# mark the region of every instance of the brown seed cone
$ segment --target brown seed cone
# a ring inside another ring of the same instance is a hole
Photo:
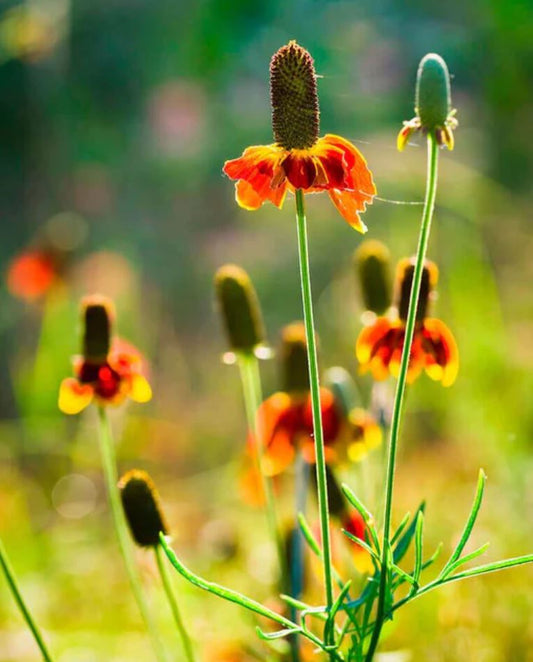
[[[319,133],[319,110],[314,62],[311,55],[294,41],[290,41],[287,45],[279,49],[272,58],[270,66],[270,81],[272,116],[272,125],[275,142],[281,147],[287,150],[310,148],[317,142]]]
[[[401,320],[406,321],[407,319],[410,295],[413,281],[415,265],[415,259],[409,259],[401,260],[397,269],[397,294],[396,296],[399,316]],[[416,314],[416,321],[420,322],[427,316],[428,308],[433,291],[438,279],[438,267],[432,262],[426,259],[423,270],[417,311]]]
[[[112,334],[112,329],[114,318],[114,307],[111,300],[101,295],[91,295],[83,299],[81,304],[82,314],[83,336],[83,355],[85,360],[92,363],[99,363],[105,361],[110,349]]]
[[[159,543],[159,533],[168,534],[168,529],[160,505],[159,495],[153,482],[149,475],[145,471],[135,469],[128,472],[121,478],[118,484],[127,521],[134,540],[141,547],[156,547]]]

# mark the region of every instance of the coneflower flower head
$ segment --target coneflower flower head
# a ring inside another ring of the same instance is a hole
[[[354,264],[356,268],[356,275],[359,282],[365,308],[379,315],[385,312],[391,305],[390,253],[384,244],[375,240],[367,240],[354,252]]]
[[[159,496],[155,486],[149,475],[145,471],[135,469],[128,472],[121,478],[118,485],[125,514],[132,536],[137,544],[142,547],[154,547],[158,545],[160,531],[167,536],[168,528],[161,509]]]
[[[272,57],[270,67],[270,87],[272,114],[272,125],[274,137],[277,145],[287,150],[311,148],[317,141],[319,136],[319,108],[315,72],[313,59],[310,54],[293,40],[278,50]]]
[[[449,71],[445,62],[442,57],[431,52],[422,58],[418,68],[417,75],[415,97],[415,118],[405,122],[403,127],[398,136],[397,146],[400,151],[404,149],[412,133],[420,130],[427,134],[432,132],[439,145],[446,145],[451,151],[454,146],[453,130],[457,127],[457,121],[451,103],[451,92]]]
[[[253,353],[255,348],[264,342],[265,334],[260,307],[256,292],[248,275],[244,269],[232,264],[228,264],[219,268],[215,275],[214,283],[218,305],[231,349],[235,352]]]
[[[84,359],[90,362],[99,363],[105,361],[110,349],[112,334],[112,328],[115,314],[112,302],[107,298],[97,295],[93,295],[84,299],[81,304],[83,331],[83,355]]]
[[[301,322],[294,322],[285,326],[282,332],[282,338],[280,352],[280,358],[282,374],[282,380],[283,390],[287,393],[304,393],[308,392],[310,387],[309,382],[308,351],[304,324]]]
[[[415,258],[407,258],[399,262],[397,269],[397,288],[398,314],[400,319],[405,322],[407,319],[410,295],[413,281],[415,265]],[[438,280],[438,269],[435,263],[426,260],[423,267],[421,284],[416,317],[417,322],[422,321],[427,316],[429,303],[433,292]]]

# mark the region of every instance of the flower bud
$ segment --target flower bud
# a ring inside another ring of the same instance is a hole
[[[308,355],[305,328],[303,322],[294,322],[284,327],[282,331],[282,340],[280,352],[280,357],[282,372],[282,378],[283,390],[288,393],[309,391],[310,387],[309,380]]]
[[[159,533],[168,534],[168,529],[161,510],[159,496],[152,480],[146,472],[139,470],[133,470],[126,473],[119,481],[118,485],[125,514],[133,538],[138,545],[144,547],[156,547],[159,543]]]
[[[384,313],[391,305],[390,253],[385,245],[375,240],[367,240],[354,252],[354,261],[363,299],[366,309],[380,315]]]
[[[257,346],[264,342],[264,330],[258,298],[252,283],[247,273],[241,268],[235,265],[230,264],[222,266],[216,273],[214,282],[220,313],[222,317],[231,349],[236,352],[252,353]]]
[[[91,295],[84,298],[81,303],[83,331],[83,354],[84,358],[87,362],[97,364],[105,362],[110,349],[112,334],[112,328],[115,315],[113,302],[106,297],[99,295]]]
[[[428,131],[432,131],[444,127],[451,111],[451,97],[449,72],[445,61],[437,54],[431,53],[424,56],[419,65],[417,76],[415,102],[415,111],[420,119],[422,128]]]
[[[307,149],[313,146],[318,139],[319,131],[319,111],[315,71],[313,59],[308,52],[294,41],[290,41],[287,45],[279,49],[272,58],[270,66],[270,80],[273,134],[276,143],[285,150],[302,149]]]
[[[400,261],[397,268],[397,301],[399,317],[402,321],[407,321],[410,295],[413,281],[415,266],[415,258],[407,258]],[[433,262],[426,260],[424,264],[423,269],[416,318],[417,322],[421,322],[426,317],[430,298],[438,280],[438,268]]]

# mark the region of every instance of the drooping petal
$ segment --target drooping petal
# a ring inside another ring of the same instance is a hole
[[[77,414],[87,407],[93,399],[94,391],[91,385],[85,384],[80,384],[75,378],[67,378],[62,381],[60,386],[58,404],[59,410],[66,414]]]
[[[391,321],[385,317],[378,317],[373,323],[364,327],[359,334],[356,345],[356,356],[362,367],[369,362],[373,355],[375,346],[380,342],[391,329],[392,325]]]
[[[254,210],[260,207],[267,200],[273,202],[276,206],[281,207],[286,190],[286,186],[283,175],[280,171],[279,165],[281,160],[286,153],[275,146],[255,146],[247,148],[241,157],[225,162],[223,172],[231,178],[238,181],[236,187],[236,199],[238,204],[245,209]]]
[[[360,220],[359,212],[365,212],[366,204],[372,201],[372,196],[368,196],[357,191],[332,189],[328,191],[330,198],[341,215],[347,222],[352,227],[363,234],[367,232],[367,226]]]
[[[131,389],[128,396],[134,401],[140,403],[144,403],[150,401],[152,397],[152,390],[150,384],[144,376],[140,374],[133,374],[131,378]]]
[[[459,364],[459,356],[456,342],[451,332],[448,328],[441,320],[433,318],[426,318],[423,324],[421,341],[424,353],[425,366],[425,370],[429,377],[437,381],[441,381],[443,386],[449,386],[453,384],[457,376]]]

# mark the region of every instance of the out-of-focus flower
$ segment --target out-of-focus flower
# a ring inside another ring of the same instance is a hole
[[[361,293],[366,309],[378,315],[382,314],[391,306],[390,263],[390,254],[386,246],[377,240],[365,240],[355,252],[353,260]]]
[[[0,44],[12,57],[30,61],[37,61],[47,56],[54,48],[58,39],[58,33],[51,19],[28,3],[24,3],[12,8],[4,13],[0,20]]]
[[[408,121],[404,121],[404,126],[398,135],[397,144],[399,150],[403,151],[413,133],[417,131],[433,134],[439,145],[446,145],[449,150],[453,150],[454,144],[453,130],[459,125],[455,116],[456,110],[452,109],[451,102],[450,77],[446,63],[438,54],[429,53],[420,62],[417,74],[415,102],[415,117]]]
[[[160,544],[159,533],[168,534],[168,528],[161,508],[159,495],[153,481],[145,471],[134,469],[123,475],[118,484],[122,503],[128,524],[133,538],[140,547],[154,547]]]
[[[62,281],[71,263],[73,255],[86,237],[86,228],[84,220],[77,215],[70,212],[63,212],[52,217],[45,223],[32,239],[30,246],[14,257],[8,266],[6,276],[7,288],[12,295],[29,302],[33,302],[43,297],[56,285]]]
[[[106,298],[98,295],[92,295],[82,300],[82,317],[84,330],[83,345],[83,355],[73,358],[75,378],[67,378],[61,383],[58,402],[60,410],[67,414],[77,414],[88,406],[93,400],[100,405],[119,405],[128,397],[137,402],[148,402],[151,398],[151,388],[143,373],[144,363],[142,356],[133,346],[117,338],[113,338],[112,329],[114,314],[112,302]]]
[[[56,279],[57,267],[53,256],[43,251],[30,249],[21,253],[13,259],[8,268],[7,275],[7,288],[12,295],[29,302],[35,301],[48,292]]]
[[[426,317],[429,301],[438,279],[438,269],[434,263],[427,261],[424,267],[416,319],[416,326],[410,354],[407,380],[410,384],[424,370],[432,380],[440,381],[445,386],[450,386],[455,381],[458,370],[458,350],[454,337],[446,325],[440,319]],[[372,323],[362,329],[356,344],[356,355],[360,363],[362,372],[370,371],[375,380],[383,380],[391,374],[397,376],[399,369],[404,342],[406,321],[414,270],[414,259],[404,259],[399,263],[397,273],[397,310],[389,317],[379,317]]]
[[[225,162],[223,172],[236,181],[236,201],[244,209],[255,210],[268,200],[281,209],[287,192],[300,189],[307,193],[327,192],[338,211],[349,224],[361,232],[366,232],[366,227],[359,216],[372,201],[376,191],[372,176],[364,158],[357,148],[344,138],[329,133],[319,139],[319,111],[315,72],[313,60],[309,53],[293,40],[274,54],[270,67],[270,82],[274,144],[248,147],[239,158]]]

